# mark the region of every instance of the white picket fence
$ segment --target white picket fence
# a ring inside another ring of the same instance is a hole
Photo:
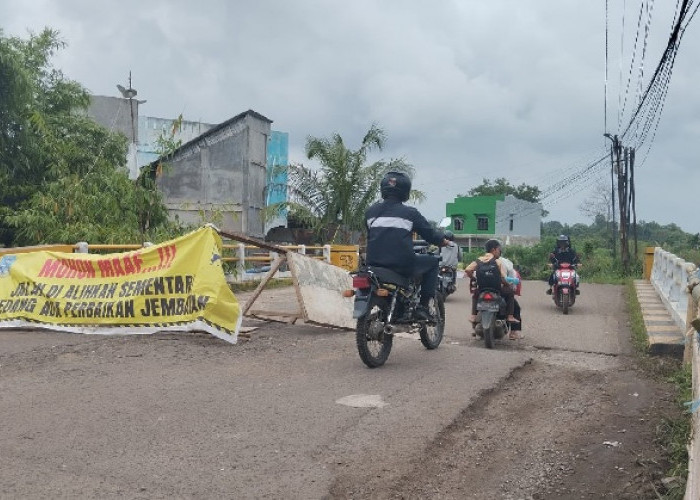
[[[697,436],[700,431],[700,411],[696,411],[700,405],[700,341],[698,332],[691,323],[700,316],[700,277],[696,266],[656,246],[650,280],[674,320],[685,334],[686,342],[684,360],[692,365],[692,401],[688,406],[693,412],[691,418],[691,439],[688,450],[689,454],[688,474],[684,500],[700,500],[700,441]]]

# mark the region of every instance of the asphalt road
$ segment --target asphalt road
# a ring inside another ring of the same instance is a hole
[[[0,497],[103,498],[325,498],[339,475],[394,476],[401,473],[397,463],[419,462],[426,446],[482,394],[493,389],[515,369],[529,363],[537,350],[562,349],[603,354],[619,354],[618,335],[610,335],[626,318],[619,286],[585,285],[580,300],[565,317],[544,294],[545,283],[526,281],[522,299],[525,339],[501,342],[491,351],[472,336],[465,283],[447,302],[447,332],[441,347],[428,352],[416,338],[398,338],[386,366],[372,370],[365,367],[356,353],[353,333],[305,325],[261,324],[250,340],[231,345],[205,334],[100,337],[37,331],[0,331]],[[277,292],[277,300],[283,300],[284,292]]]

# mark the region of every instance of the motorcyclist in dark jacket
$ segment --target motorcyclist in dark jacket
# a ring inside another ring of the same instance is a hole
[[[552,286],[554,285],[556,277],[556,271],[561,263],[568,263],[574,266],[579,265],[579,258],[577,252],[571,246],[570,238],[566,235],[562,234],[557,239],[556,246],[549,256],[553,271],[549,279],[549,290],[546,292],[548,295],[552,293]],[[578,276],[577,279],[577,286],[578,284]]]
[[[369,207],[365,215],[367,234],[366,265],[385,267],[407,277],[422,276],[420,305],[416,312],[418,316],[424,319],[429,319],[428,304],[435,295],[438,278],[438,259],[430,255],[418,255],[414,252],[412,235],[414,231],[422,238],[433,245],[444,246],[450,244],[442,231],[436,231],[417,209],[403,204],[408,200],[411,188],[411,180],[406,174],[399,172],[389,172],[381,180],[380,189],[383,200]]]

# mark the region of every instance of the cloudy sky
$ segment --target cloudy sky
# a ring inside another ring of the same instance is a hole
[[[5,34],[24,37],[47,26],[58,30],[69,45],[54,58],[55,65],[97,95],[119,96],[116,84],[126,85],[130,70],[139,98],[149,101],[140,108],[144,115],[218,123],[250,108],[274,120],[273,129],[290,133],[290,161],[307,163],[303,150],[306,136],[326,137],[338,132],[350,148],[356,148],[373,122],[388,133],[388,146],[371,159],[404,157],[418,170],[413,185],[429,196],[418,208],[430,219],[442,218],[446,202],[480,184],[483,178],[505,177],[513,184],[536,184],[546,195],[543,201],[552,219],[570,223],[590,221],[578,207],[609,189],[610,165],[586,170],[611,144],[602,134],[623,131],[665,48],[673,24],[676,2],[645,0],[608,0],[607,101],[606,96],[606,0],[350,0],[232,0],[166,1],[26,0],[0,3],[0,26]],[[677,224],[690,233],[700,232],[700,86],[700,20],[690,21],[678,52],[655,135],[650,134],[637,151],[637,219]]]

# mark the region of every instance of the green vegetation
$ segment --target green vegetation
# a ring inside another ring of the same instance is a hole
[[[512,195],[521,200],[537,203],[541,201],[542,193],[538,186],[528,185],[523,183],[518,186],[511,185],[506,178],[496,178],[493,182],[488,179],[484,178],[481,185],[475,187],[469,190],[466,196],[488,196],[504,194],[505,195]],[[546,217],[548,212],[544,209],[541,216]],[[459,197],[465,195],[456,195]]]
[[[561,234],[568,234],[581,260],[580,273],[583,282],[595,283],[624,284],[629,277],[642,277],[645,247],[659,246],[690,262],[700,262],[699,236],[686,233],[674,224],[663,226],[653,222],[639,222],[638,227],[638,235],[643,235],[646,239],[638,241],[636,256],[632,247],[630,272],[625,274],[618,254],[614,256],[610,229],[602,215],[597,217],[590,225],[579,223],[572,226],[555,221],[547,222],[542,225],[542,236],[540,242],[532,246],[506,245],[503,250],[503,255],[522,267],[521,272],[524,279],[546,280],[550,272],[548,255],[555,246],[556,237]],[[463,262],[467,264],[483,253],[482,247],[475,247],[471,252],[463,251]]]
[[[700,262],[700,234],[691,234],[685,232],[675,224],[661,225],[655,222],[639,221],[637,225],[637,248],[638,256],[637,261],[647,245],[653,247],[658,246],[689,261]],[[560,234],[566,234],[570,236],[574,244],[579,250],[586,243],[597,248],[613,249],[613,227],[603,214],[597,214],[590,225],[580,223],[569,225],[554,221],[545,222],[542,226],[542,238],[549,236],[555,237]],[[631,232],[630,242],[630,249],[632,260],[635,258],[634,253],[633,232]]]
[[[572,242],[581,260],[580,273],[583,282],[620,284],[624,282],[626,278],[619,262],[613,258],[610,250],[597,246],[596,242],[591,240],[582,240],[580,247],[576,240]],[[548,265],[549,261],[549,254],[555,246],[556,236],[547,236],[534,246],[507,245],[503,249],[503,256],[508,258],[521,267],[521,274],[524,279],[545,280],[549,277],[551,270]],[[469,263],[484,252],[480,247],[468,252],[463,252],[463,262]],[[641,276],[641,254],[635,269],[635,275]]]
[[[181,233],[181,229],[168,222],[166,209],[153,183],[136,182],[129,179],[125,168],[127,148],[127,138],[99,126],[85,115],[90,99],[88,91],[77,82],[68,79],[50,64],[52,56],[66,45],[55,30],[45,29],[39,35],[31,34],[27,40],[14,37],[4,37],[0,29],[0,243],[9,246],[85,241],[93,243],[106,243],[163,240]]]
[[[502,194],[507,195],[512,195],[522,200],[533,202],[539,202],[542,193],[539,187],[523,184],[516,186],[511,185],[506,178],[497,178],[493,182],[488,179],[484,178],[481,185],[475,187],[469,190],[466,196],[489,196]]]

